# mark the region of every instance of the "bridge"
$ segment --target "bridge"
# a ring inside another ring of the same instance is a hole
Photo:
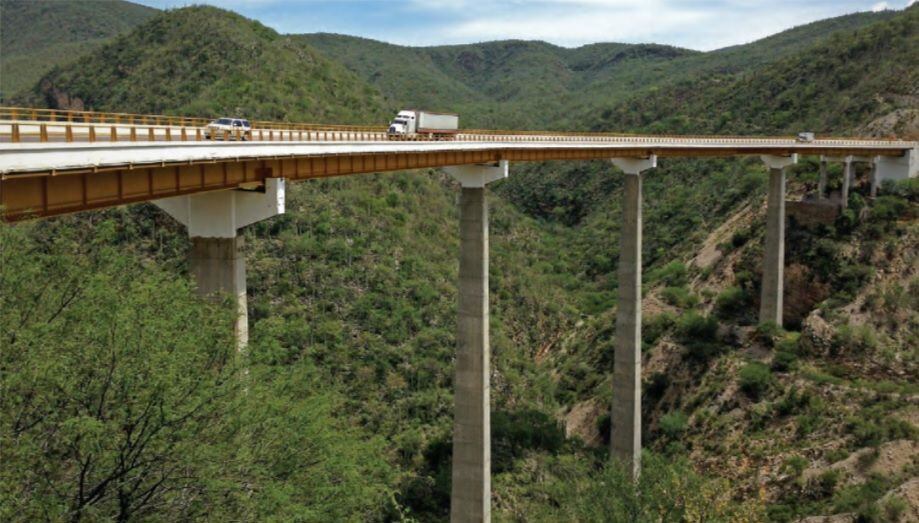
[[[7,222],[150,201],[186,226],[192,243],[189,266],[201,295],[228,294],[235,296],[239,315],[235,326],[239,350],[244,350],[248,340],[245,262],[239,228],[284,212],[285,182],[364,173],[441,167],[461,184],[458,318],[451,507],[452,521],[488,521],[490,517],[490,479],[488,235],[487,184],[508,176],[508,162],[605,159],[625,173],[613,381],[611,456],[638,475],[641,449],[641,309],[642,173],[657,166],[658,159],[681,157],[759,156],[769,169],[765,246],[759,321],[782,324],[786,168],[797,162],[798,155],[820,155],[819,196],[825,193],[828,161],[844,163],[842,204],[855,177],[854,162],[870,164],[871,195],[875,195],[882,181],[911,178],[919,175],[919,142],[876,139],[824,138],[803,142],[791,137],[657,136],[602,133],[466,130],[451,140],[389,140],[384,127],[254,122],[251,132],[226,133],[217,140],[205,140],[202,130],[209,120],[197,118],[0,107],[0,213]]]

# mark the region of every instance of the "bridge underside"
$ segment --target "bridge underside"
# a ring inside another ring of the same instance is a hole
[[[503,160],[515,162],[559,160],[583,160],[656,156],[669,157],[705,156],[709,157],[762,154],[790,154],[801,149],[794,147],[713,147],[697,148],[643,147],[598,147],[594,143],[592,147],[510,147],[431,151],[406,151],[290,156],[211,158],[151,163],[98,166],[23,172],[6,172],[0,176],[0,203],[4,220],[11,221],[32,217],[43,217],[210,191],[262,186],[265,179],[273,177],[299,180],[356,174],[471,164],[491,163]],[[878,149],[871,152],[880,156],[903,156],[903,149]],[[812,147],[810,153],[819,154],[824,150],[836,155],[846,154],[848,149]]]

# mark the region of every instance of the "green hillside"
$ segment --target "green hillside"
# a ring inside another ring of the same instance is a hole
[[[167,113],[189,115],[233,115],[261,119],[346,123],[385,120],[380,97],[372,89],[342,67],[260,24],[230,12],[210,7],[195,7],[166,12],[72,63],[52,71],[28,94],[16,99],[16,103],[106,111],[128,111],[152,114]]]
[[[157,10],[122,0],[65,1],[1,0],[0,5],[0,101],[34,85],[45,72],[55,66],[65,64],[98,47],[112,37],[127,32],[157,14]]]
[[[467,127],[500,127],[545,128],[562,125],[573,128],[583,128],[583,122],[574,116],[616,103],[632,96],[682,79],[690,83],[702,76],[748,71],[793,55],[816,44],[834,34],[842,34],[893,17],[894,12],[856,13],[800,26],[755,42],[705,53],[665,46],[600,43],[568,49],[537,41],[502,41],[435,47],[404,47],[346,35],[316,34],[296,35],[295,39],[311,46],[335,61],[343,64],[380,90],[393,107],[415,106],[460,112]]]
[[[602,112],[590,122],[593,129],[613,129],[625,127],[650,131],[703,133],[773,134],[795,129],[805,129],[827,133],[844,133],[900,108],[916,108],[919,77],[919,8],[913,7],[891,18],[859,29],[841,31],[821,40],[814,46],[775,62],[738,74],[686,79],[651,93],[633,97]]]

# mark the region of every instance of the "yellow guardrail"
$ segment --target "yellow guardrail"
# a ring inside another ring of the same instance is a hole
[[[179,141],[201,141],[208,138],[205,127],[215,119],[195,117],[12,107],[0,107],[0,140],[16,143],[26,141],[54,142]],[[460,141],[521,142],[608,142],[627,143],[639,141],[643,144],[671,142],[678,139],[686,144],[698,143],[731,145],[754,140],[759,144],[773,144],[782,145],[797,141],[793,136],[753,136],[677,135],[673,134],[648,136],[631,133],[559,131],[483,130],[470,129],[459,132],[454,138]],[[369,126],[274,122],[252,120],[252,131],[225,132],[209,138],[227,140],[282,141],[383,141],[390,139],[384,126]],[[874,138],[867,140],[852,138],[819,138],[819,145],[873,145],[908,144],[892,138]],[[444,138],[416,136],[408,139],[422,141],[440,140]]]

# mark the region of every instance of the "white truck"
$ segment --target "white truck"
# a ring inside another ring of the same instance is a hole
[[[390,124],[387,135],[390,140],[419,139],[452,140],[458,132],[458,126],[459,118],[457,114],[432,112],[419,110],[401,110]]]

